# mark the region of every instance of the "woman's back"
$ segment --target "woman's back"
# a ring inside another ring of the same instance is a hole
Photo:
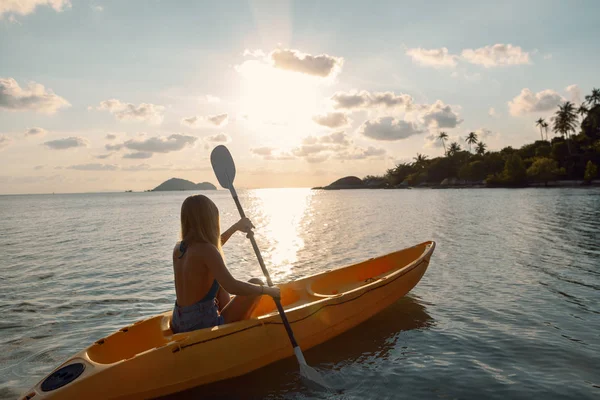
[[[204,247],[212,245],[204,243],[197,243],[187,246],[178,242],[173,251],[173,265],[175,281],[176,296],[178,305],[182,307],[188,306],[198,302],[204,299],[211,289],[213,285],[214,279],[202,255]]]

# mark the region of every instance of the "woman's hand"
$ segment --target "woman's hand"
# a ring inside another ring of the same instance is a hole
[[[263,293],[272,297],[273,298],[277,300],[280,299],[280,290],[278,287],[274,286],[270,287],[266,286],[263,286]]]
[[[253,228],[255,228],[254,226],[248,218],[243,218],[238,221],[238,222],[234,224],[235,229],[242,232],[246,233],[250,233]]]

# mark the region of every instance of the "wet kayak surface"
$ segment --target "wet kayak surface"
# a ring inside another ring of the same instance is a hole
[[[256,237],[274,281],[282,282],[389,253],[430,239],[438,245],[424,278],[408,296],[360,326],[306,352],[307,361],[343,391],[342,398],[560,398],[585,399],[600,396],[600,334],[600,193],[599,189],[447,190],[388,190],[314,191],[306,189],[262,189],[239,192],[243,206],[257,228]],[[0,398],[15,398],[72,354],[123,326],[172,308],[174,299],[170,253],[177,238],[180,204],[190,192],[0,196],[0,310],[5,315],[0,324]],[[238,378],[167,397],[171,399],[207,396],[219,398],[328,398],[334,395],[314,391],[304,385],[297,373],[295,360],[291,358]],[[262,276],[248,240],[238,233],[224,247],[228,265],[236,277],[243,279]],[[237,220],[237,211],[227,191],[205,192],[220,207],[223,230]]]

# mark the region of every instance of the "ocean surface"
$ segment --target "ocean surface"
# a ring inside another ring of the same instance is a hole
[[[307,189],[265,189],[240,192],[241,201],[256,227],[256,237],[274,281],[281,282],[395,251],[430,239],[438,244],[426,275],[409,295],[367,322],[322,345],[306,352],[307,362],[345,390],[335,398],[354,399],[600,399],[600,189],[529,189],[312,191]],[[175,300],[170,252],[178,238],[180,205],[189,192],[136,193],[0,196],[0,398],[16,398],[73,353],[127,324],[170,309]],[[287,359],[237,379],[175,395],[169,398],[334,398],[306,387],[298,376],[294,359]],[[227,262],[236,278],[262,277],[249,241],[238,233],[224,246]],[[221,209],[223,230],[238,220],[236,210],[228,191],[205,192]]]

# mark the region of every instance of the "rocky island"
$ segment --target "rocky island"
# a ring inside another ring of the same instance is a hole
[[[184,179],[176,178],[172,178],[159,185],[150,191],[173,191],[180,190],[178,191],[189,190],[216,190],[217,188],[212,184],[208,182],[196,183]]]

